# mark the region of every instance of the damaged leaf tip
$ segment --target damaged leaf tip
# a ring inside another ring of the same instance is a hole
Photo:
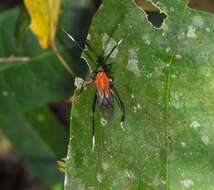
[[[133,0],[134,4],[140,9],[144,11],[147,16],[147,19],[150,24],[155,28],[161,28],[161,27],[166,19],[167,17],[167,15],[156,5],[149,0]]]

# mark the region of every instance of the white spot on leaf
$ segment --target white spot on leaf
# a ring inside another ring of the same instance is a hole
[[[173,12],[175,11],[174,7],[170,7],[170,11]]]
[[[138,49],[130,49],[128,55],[128,62],[127,69],[133,72],[137,77],[141,77],[141,73],[139,68],[138,65],[139,62],[138,57],[138,50],[140,49],[136,48]]]
[[[201,127],[201,124],[197,121],[193,121],[190,125],[190,127],[196,129]]]
[[[138,102],[137,107],[137,108],[141,110],[142,108],[142,107]]]
[[[169,53],[171,49],[170,47],[167,47],[166,50],[167,53]]]
[[[152,73],[149,73],[145,76],[149,79],[153,78],[152,77]]]
[[[104,162],[103,161],[102,166],[103,170],[107,170],[109,167],[108,163]]]
[[[173,92],[171,104],[177,109],[182,109],[183,108],[183,104],[181,100],[182,95],[177,93],[178,92]]]
[[[160,182],[165,185],[166,183],[166,181],[162,179]]]
[[[181,185],[182,184],[184,188],[189,188],[194,185],[194,182],[190,179],[185,179],[181,181]]]
[[[97,177],[97,181],[100,183],[102,183],[103,179],[103,178],[102,174],[99,174],[98,172],[96,179]]]
[[[198,27],[201,27],[201,29],[204,25],[204,21],[202,17],[197,15],[198,16],[194,16],[193,19],[193,24]]]
[[[181,146],[184,147],[186,147],[186,143],[185,142],[181,142]]]
[[[187,37],[190,38],[197,38],[196,31],[196,29],[191,26],[188,27]]]
[[[134,105],[133,108],[133,112],[135,112],[135,113],[140,110],[142,110],[142,107],[140,103],[137,103],[137,105]]]
[[[178,54],[176,54],[175,57],[177,59],[181,59],[182,57],[182,55]]]
[[[135,176],[133,172],[127,169],[124,171],[124,175],[128,177],[129,178],[135,178]]]
[[[206,29],[207,32],[211,32],[210,28],[208,26]]]
[[[146,45],[150,45],[151,43],[150,39],[148,35],[144,35],[143,39],[144,39]]]
[[[117,43],[114,39],[110,37],[106,34],[104,34],[102,40],[103,49],[104,51],[104,55],[106,56],[110,53],[113,48]],[[118,52],[117,48],[116,48],[113,53],[112,53],[110,57],[113,58],[115,58],[117,56]]]
[[[3,93],[3,96],[8,96],[8,92],[7,91],[3,91],[2,95]]]
[[[209,144],[209,137],[207,136],[202,136],[201,139],[204,144],[207,145]]]
[[[107,122],[102,116],[101,121],[101,125],[105,126],[107,123]]]

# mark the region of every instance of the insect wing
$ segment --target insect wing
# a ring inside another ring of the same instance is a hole
[[[108,121],[112,119],[113,115],[114,109],[113,97],[111,93],[110,96],[106,97],[106,96],[101,97],[98,93],[97,95],[98,99],[98,103],[100,107],[101,113],[102,111],[102,116]]]

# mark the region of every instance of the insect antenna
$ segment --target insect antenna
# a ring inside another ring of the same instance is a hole
[[[109,53],[104,59],[104,63],[106,63],[107,62],[109,58],[119,45],[123,42],[124,38],[120,39],[122,40],[118,40],[120,41],[113,47]],[[126,36],[125,37],[126,39]]]
[[[67,32],[62,28],[61,30],[75,43],[79,48],[79,49],[83,51],[87,48],[84,48],[71,36],[72,35]]]
[[[67,32],[62,28],[61,30],[67,35],[69,39],[70,39],[77,45],[80,50],[84,51],[84,52],[91,61],[96,64],[96,62],[90,54],[86,51],[88,46],[90,50],[93,48],[86,43],[86,47],[83,48],[72,36],[70,36],[72,35]]]

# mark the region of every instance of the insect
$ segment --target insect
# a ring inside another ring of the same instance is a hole
[[[96,89],[93,100],[92,109],[92,141],[93,145],[92,147],[92,151],[94,151],[95,145],[95,114],[97,106],[98,105],[101,111],[103,117],[106,121],[110,121],[112,119],[114,112],[114,100],[116,101],[120,109],[121,113],[121,118],[120,123],[122,127],[125,120],[125,108],[124,104],[119,95],[116,89],[113,84],[113,78],[111,77],[111,73],[109,68],[107,64],[107,62],[110,57],[115,50],[121,43],[123,39],[122,39],[113,47],[106,57],[100,56],[98,57],[96,61],[93,61],[94,64],[96,64],[96,69],[92,74],[91,72],[91,76],[89,79],[85,80],[85,85],[95,84],[96,88]],[[84,51],[84,47],[83,49],[78,42],[69,34],[65,31],[64,31],[71,40],[83,51]],[[93,58],[86,52],[86,55],[91,59]],[[87,44],[85,45],[91,49],[93,49]]]

